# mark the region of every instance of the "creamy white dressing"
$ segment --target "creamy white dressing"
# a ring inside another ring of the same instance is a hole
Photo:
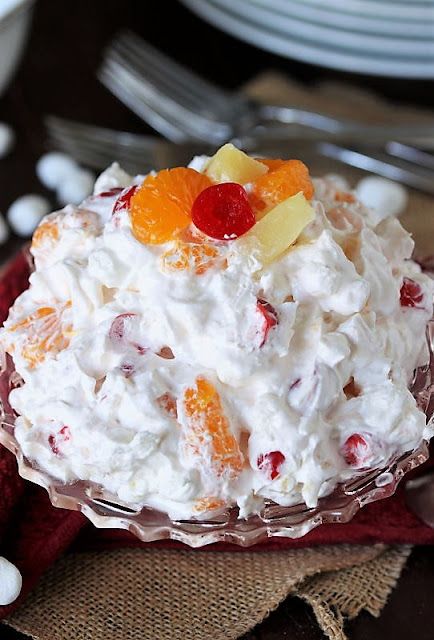
[[[99,198],[98,193],[139,183],[115,165],[97,179],[95,194],[78,207],[69,206],[42,221],[55,223],[59,238],[42,242],[33,249],[36,268],[27,291],[18,298],[0,335],[0,343],[11,355],[25,384],[12,392],[10,402],[18,414],[15,433],[24,454],[61,481],[88,480],[99,484],[117,498],[137,508],[145,504],[167,512],[173,519],[194,516],[196,501],[211,497],[240,507],[241,518],[259,511],[267,498],[285,506],[303,501],[310,506],[362,466],[381,466],[393,455],[415,447],[432,434],[408,389],[414,368],[426,360],[425,327],[432,313],[433,284],[410,259],[414,243],[395,218],[387,218],[376,227],[376,219],[360,202],[337,203],[334,196],[344,183],[333,177],[315,181],[314,219],[297,243],[279,259],[259,272],[255,258],[238,252],[236,241],[218,243],[220,257],[227,260],[227,269],[218,264],[199,275],[190,270],[166,271],[161,258],[173,245],[143,245],[134,238],[127,209],[111,216],[117,193]],[[217,390],[231,430],[239,442],[246,463],[239,477],[219,476],[205,455],[199,461],[186,449],[183,434],[188,420],[181,398],[199,375],[209,380]],[[60,324],[69,341],[67,348],[49,350],[36,366],[29,365],[26,330],[16,327],[37,310],[52,305],[61,313]],[[362,435],[368,447],[362,464],[349,464],[343,453],[344,443],[354,434]],[[414,308],[400,306],[400,290],[405,277],[419,284],[424,300]],[[264,335],[264,319],[257,307],[259,299],[271,304],[279,322]],[[258,461],[272,451],[285,457],[274,479]],[[161,406],[160,398],[168,395],[177,401],[177,419]],[[193,166],[200,170],[207,158],[197,158]],[[350,383],[358,393],[344,393]]]

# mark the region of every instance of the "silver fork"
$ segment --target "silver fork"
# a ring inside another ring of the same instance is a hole
[[[130,174],[145,173],[152,169],[186,165],[194,155],[211,154],[215,151],[215,146],[188,142],[175,144],[153,136],[147,136],[108,129],[84,124],[51,116],[46,118],[46,125],[52,145],[67,152],[80,162],[90,167],[101,170],[117,160]],[[413,163],[370,150],[364,152],[356,151],[328,142],[300,140],[283,141],[269,140],[264,136],[255,139],[250,135],[245,141],[245,150],[258,155],[298,157],[307,161],[315,155],[320,155],[392,179],[434,195],[434,172]]]
[[[162,53],[131,32],[126,31],[118,34],[106,51],[103,63],[98,74],[103,84],[140,117],[168,139],[177,142],[194,140],[218,145],[232,138],[237,138],[251,131],[254,135],[265,126],[278,123],[284,125],[273,134],[277,136],[300,136],[301,131],[311,130],[310,135],[320,138],[325,133],[356,142],[384,143],[390,140],[408,141],[434,147],[434,124],[384,125],[364,124],[349,120],[340,119],[298,108],[257,103],[237,92],[228,92],[205,80]]]
[[[104,169],[116,160],[129,174],[145,173],[151,170],[182,165],[188,163],[193,156],[203,153],[213,153],[215,148],[196,143],[185,143],[178,145],[155,136],[150,136],[120,131],[82,123],[53,116],[48,116],[45,121],[51,145],[64,151],[74,157],[77,161],[97,170]]]

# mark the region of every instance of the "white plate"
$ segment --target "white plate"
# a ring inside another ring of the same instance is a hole
[[[394,5],[397,4],[401,4],[415,6],[429,6],[434,4],[434,0],[366,0],[366,1],[376,5],[379,2],[383,4],[390,4]]]
[[[434,62],[390,60],[376,56],[364,55],[350,52],[336,51],[306,42],[302,39],[285,37],[274,32],[257,26],[226,11],[207,0],[180,0],[207,21],[236,37],[246,41],[257,47],[265,49],[283,56],[300,60],[313,64],[353,72],[384,76],[415,78],[434,79]]]
[[[329,48],[338,50],[345,49],[354,52],[359,51],[363,54],[378,54],[386,58],[397,58],[404,60],[415,58],[434,61],[434,38],[424,39],[395,38],[390,36],[378,36],[363,34],[352,31],[335,29],[331,27],[318,25],[284,15],[277,15],[272,11],[252,4],[251,0],[213,0],[214,4],[242,19],[247,19],[261,29],[265,28],[282,36],[291,38],[296,37],[310,42],[314,45],[325,45]]]
[[[311,6],[302,2],[284,2],[277,0],[251,0],[251,4],[266,9],[275,13],[276,21],[285,15],[290,17],[299,19],[316,24],[329,25],[336,28],[341,28],[357,32],[398,36],[424,38],[434,38],[434,20],[426,22],[413,22],[387,19],[376,16],[361,16],[330,10],[324,7]]]
[[[432,4],[422,4],[408,0],[408,2],[399,4],[379,2],[376,0],[326,0],[327,9],[332,10],[336,10],[340,12],[357,14],[361,16],[380,16],[392,20],[396,19],[412,21],[433,21],[433,8]],[[312,5],[318,7],[324,7],[324,0],[295,0],[295,2]],[[286,5],[288,0],[272,0],[282,6]]]

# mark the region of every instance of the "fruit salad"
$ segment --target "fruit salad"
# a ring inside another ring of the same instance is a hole
[[[382,467],[394,456],[412,449],[432,433],[408,388],[415,368],[427,362],[426,327],[432,315],[433,283],[411,259],[414,242],[395,217],[381,216],[358,201],[355,194],[339,175],[312,179],[306,166],[298,159],[253,158],[228,143],[211,158],[198,156],[188,165],[131,178],[116,163],[98,178],[93,195],[77,206],[69,206],[44,218],[34,235],[31,249],[35,264],[29,287],[16,301],[0,334],[0,345],[11,357],[24,384],[11,392],[10,402],[17,414],[15,434],[25,456],[60,482],[90,481],[102,488],[106,495],[136,510],[146,506],[168,513],[172,519],[208,519],[233,506],[241,519],[262,511],[265,503],[316,505],[336,484],[368,469]]]

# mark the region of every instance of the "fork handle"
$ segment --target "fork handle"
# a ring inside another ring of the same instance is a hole
[[[367,124],[347,119],[336,118],[320,113],[294,107],[274,105],[259,105],[257,108],[258,118],[268,130],[268,126],[276,130],[276,135],[290,135],[290,125],[298,125],[313,130],[309,137],[323,138],[325,133],[339,141],[350,140],[354,142],[384,143],[393,140],[408,142],[428,148],[434,149],[434,119],[432,123],[420,124],[405,124],[401,125],[389,124]]]
[[[427,172],[423,172],[415,167],[412,171],[406,163],[401,163],[397,160],[380,151],[360,149],[361,150],[347,149],[331,143],[326,142],[322,142],[317,144],[317,149],[320,154],[326,157],[335,159],[343,163],[396,181],[429,194],[434,195],[434,182]]]
[[[370,145],[359,145],[355,148],[335,144],[335,137],[332,142],[327,141],[324,136],[319,140],[302,138],[281,139],[268,138],[265,134],[260,138],[250,137],[235,142],[242,142],[242,148],[248,152],[266,156],[271,154],[276,157],[287,157],[289,152],[295,157],[305,158],[307,153],[309,157],[318,155],[336,160],[344,164],[397,181],[424,192],[434,195],[434,182],[430,170],[388,154],[378,147]]]

